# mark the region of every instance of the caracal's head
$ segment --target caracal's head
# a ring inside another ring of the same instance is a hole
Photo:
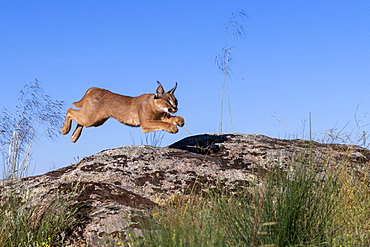
[[[157,81],[158,85],[158,88],[156,89],[156,93],[154,97],[155,104],[157,109],[160,111],[165,112],[169,114],[173,114],[177,112],[178,108],[177,109],[178,104],[177,100],[174,95],[174,93],[177,87],[177,81],[174,88],[167,92],[165,92],[163,87],[159,81]]]

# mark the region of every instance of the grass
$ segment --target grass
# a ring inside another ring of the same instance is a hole
[[[242,39],[245,35],[245,31],[243,25],[240,23],[244,21],[244,18],[249,18],[243,10],[237,12],[233,12],[231,17],[229,19],[224,25],[228,33],[228,37],[229,39],[227,45],[223,47],[221,53],[216,56],[215,61],[218,68],[222,73],[223,77],[222,84],[222,91],[220,105],[220,115],[219,132],[223,134],[223,116],[225,96],[227,99],[227,104],[229,116],[230,124],[233,133],[234,131],[234,127],[232,117],[230,100],[229,91],[229,86],[228,79],[230,79],[230,75],[232,72],[231,64],[235,61],[232,53],[232,49],[234,48],[233,44],[236,39]]]
[[[75,225],[79,223],[78,217],[80,206],[75,203],[75,199],[81,191],[77,185],[68,193],[57,193],[47,200],[40,200],[35,204],[30,201],[30,193],[27,189],[15,188],[11,185],[2,188],[0,202],[0,246],[64,246],[66,239],[70,234]]]
[[[19,93],[19,103],[12,112],[4,108],[0,117],[0,149],[3,160],[3,176],[8,180],[3,180],[0,189],[0,246],[64,246],[66,238],[70,235],[74,225],[79,223],[77,220],[80,206],[75,204],[75,200],[80,192],[77,185],[67,193],[57,192],[47,195],[51,198],[38,198],[37,202],[31,201],[29,188],[15,186],[17,178],[26,177],[32,157],[32,150],[39,139],[43,136],[53,140],[58,135],[62,119],[62,101],[52,101],[49,96],[44,94],[37,80],[26,85]]]
[[[163,131],[153,131],[155,132],[143,133],[144,137],[142,136],[140,136],[140,145],[150,145],[156,147],[160,147],[165,134]],[[133,145],[137,145],[136,144],[134,137],[133,138],[132,134],[130,130],[130,134],[131,140]]]
[[[276,169],[267,176],[258,180],[247,189],[243,187],[235,191],[228,191],[221,188],[200,196],[195,194],[173,200],[166,206],[156,209],[146,220],[141,222],[143,237],[131,235],[128,246],[265,246],[370,246],[370,199],[369,182],[367,176],[360,176],[347,167],[347,161],[338,162],[334,165],[309,163],[305,160],[298,160],[287,170]]]
[[[32,158],[32,151],[36,143],[41,137],[45,137],[49,139],[55,139],[60,134],[59,130],[63,120],[63,112],[62,114],[63,101],[52,100],[50,96],[44,94],[39,82],[36,80],[26,85],[20,90],[18,99],[19,104],[15,106],[13,110],[3,108],[0,114],[0,154],[3,159],[3,172],[2,176],[5,178],[15,178],[27,176],[28,169]]]

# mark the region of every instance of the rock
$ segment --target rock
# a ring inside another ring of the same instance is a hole
[[[101,246],[118,235],[124,236],[128,228],[136,228],[138,219],[144,215],[148,214],[153,207],[164,204],[175,195],[184,195],[190,193],[196,184],[213,184],[220,183],[228,188],[233,189],[236,184],[247,184],[258,176],[270,171],[273,166],[288,168],[294,160],[308,161],[307,165],[314,160],[319,170],[332,166],[345,160],[350,169],[356,169],[360,174],[370,161],[370,151],[360,147],[335,144],[324,144],[301,140],[284,140],[271,138],[261,135],[223,134],[190,136],[167,147],[137,146],[125,146],[103,151],[99,153],[83,159],[78,163],[41,175],[15,180],[1,180],[0,187],[8,186],[10,182],[17,188],[27,187],[31,197],[30,202],[36,204],[58,191],[68,193],[76,186],[82,189],[76,201],[83,206],[85,220],[76,229],[72,229],[67,242],[71,245]]]

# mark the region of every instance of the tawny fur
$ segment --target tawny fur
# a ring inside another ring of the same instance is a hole
[[[165,92],[160,82],[155,94],[144,94],[137,97],[133,97],[117,94],[101,88],[90,88],[80,101],[73,103],[74,106],[82,109],[78,110],[68,108],[64,125],[61,131],[64,135],[69,133],[71,128],[72,120],[77,121],[77,126],[72,136],[72,142],[76,142],[80,136],[83,127],[101,126],[109,118],[114,118],[124,124],[134,127],[141,127],[143,133],[159,130],[163,130],[173,134],[178,132],[177,126],[183,127],[184,123],[184,119],[179,116],[173,116],[169,115],[177,112],[177,100],[174,95],[177,86],[177,82],[174,88],[167,92]]]

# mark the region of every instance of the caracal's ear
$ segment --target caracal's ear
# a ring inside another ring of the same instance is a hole
[[[156,93],[154,98],[157,99],[161,97],[165,92],[163,87],[159,81],[157,81],[158,85],[157,90],[156,88]]]
[[[173,94],[174,94],[174,93],[176,89],[178,84],[177,83],[176,81],[175,83],[175,87],[173,88],[169,91],[168,92],[168,93]]]

